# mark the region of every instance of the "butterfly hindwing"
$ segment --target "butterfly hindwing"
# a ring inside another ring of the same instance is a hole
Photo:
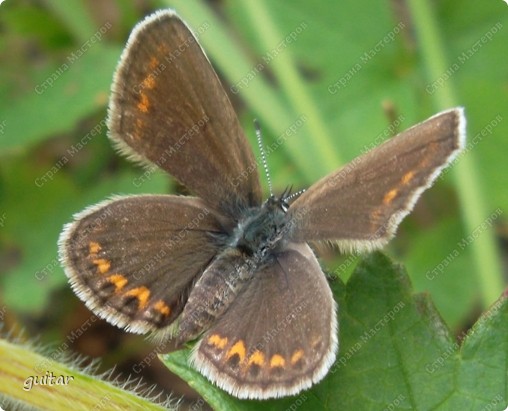
[[[322,379],[335,360],[338,345],[336,307],[330,288],[317,260],[309,246],[305,244],[289,244],[285,250],[276,253],[272,262],[257,272],[227,310],[204,334],[194,350],[192,360],[195,367],[213,382],[233,395],[242,398],[266,398],[292,395]]]
[[[210,239],[210,234],[220,232],[220,227],[213,213],[199,199],[188,197],[144,195],[113,198],[91,207],[75,216],[75,221],[67,225],[62,233],[59,241],[60,257],[75,292],[95,314],[120,327],[124,327],[133,332],[143,333],[161,329],[171,324],[181,312],[193,282],[203,271],[217,251],[218,246]]]

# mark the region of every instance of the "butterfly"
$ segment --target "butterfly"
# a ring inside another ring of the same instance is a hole
[[[320,381],[334,363],[338,349],[338,309],[325,275],[308,242],[333,241],[344,251],[369,251],[382,247],[394,236],[397,226],[423,192],[464,146],[465,119],[461,107],[442,112],[393,138],[328,175],[297,196],[290,196],[288,189],[279,196],[271,195],[263,202],[257,162],[226,93],[194,34],[172,9],[153,13],[134,28],[123,52],[114,77],[108,115],[110,138],[120,151],[136,161],[165,170],[190,190],[193,196],[161,195],[139,195],[117,196],[85,209],[66,225],[59,240],[60,259],[74,291],[96,315],[133,333],[154,333],[164,340],[175,339],[179,347],[196,340],[190,361],[193,367],[222,389],[239,398],[261,399],[294,395]]]

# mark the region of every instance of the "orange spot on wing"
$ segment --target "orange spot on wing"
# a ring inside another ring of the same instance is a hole
[[[101,249],[101,247],[99,243],[92,241],[90,242],[89,243],[89,253],[90,255],[97,254]]]
[[[137,287],[130,290],[125,293],[124,296],[129,297],[134,297],[138,299],[138,304],[140,309],[142,309],[146,308],[147,303],[150,296],[150,292],[147,287],[142,286],[141,287]]]
[[[169,316],[171,313],[171,308],[162,300],[158,300],[154,305],[154,309],[160,313],[165,316]]]
[[[253,365],[263,366],[265,362],[265,356],[261,351],[257,350],[249,357],[248,361],[248,365],[255,364]]]
[[[212,345],[221,350],[224,349],[227,344],[228,340],[227,337],[221,337],[221,336],[217,334],[213,334],[208,338],[207,343],[210,345]]]
[[[151,75],[143,80],[142,84],[144,88],[153,89],[155,86],[155,81],[153,77]]]
[[[393,189],[386,193],[383,199],[383,203],[385,204],[389,204],[394,199],[398,192],[398,190],[397,189]]]
[[[295,364],[304,356],[304,352],[302,349],[298,349],[300,350],[295,351],[292,355],[290,360],[291,364]]]
[[[414,172],[413,171],[409,171],[403,176],[402,181],[402,182],[404,185],[409,183],[414,176]]]
[[[107,278],[107,281],[111,283],[115,286],[115,293],[117,293],[121,291],[128,282],[128,281],[123,275],[119,274],[113,274]]]
[[[91,262],[97,266],[98,271],[102,274],[104,274],[108,272],[111,266],[111,262],[109,260],[103,259],[95,259]]]
[[[278,367],[284,367],[285,365],[285,360],[281,355],[277,354],[276,354],[272,356],[270,360],[270,366],[271,368]]]
[[[148,112],[150,104],[147,95],[144,93],[140,93],[140,100],[137,106],[137,107],[141,112],[146,113]]]
[[[241,363],[245,360],[246,354],[246,349],[243,340],[239,340],[229,349],[227,355],[226,359],[228,359],[235,355],[238,355],[240,359],[240,363]]]
[[[157,58],[152,56],[150,59],[149,66],[151,70],[155,69],[158,65],[159,64],[159,60]]]

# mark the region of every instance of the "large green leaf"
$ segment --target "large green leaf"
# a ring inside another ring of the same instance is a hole
[[[215,410],[274,410],[289,409],[297,404],[299,410],[371,410],[394,409],[429,410],[433,409],[452,410],[479,410],[493,403],[496,410],[506,403],[508,346],[508,303],[505,295],[486,313],[481,317],[464,339],[462,345],[455,341],[427,295],[413,293],[405,270],[380,253],[374,253],[361,261],[346,285],[337,280],[332,282],[332,287],[340,308],[340,347],[337,360],[327,376],[320,384],[296,396],[279,400],[261,401],[239,401],[214,386],[188,365],[189,350],[162,356],[166,365],[195,388]]]
[[[54,134],[72,131],[78,121],[104,107],[107,100],[113,71],[120,52],[120,48],[102,47],[97,46],[84,53],[81,57],[72,57],[72,53],[60,63],[53,63],[41,73],[36,74],[32,80],[33,89],[13,101],[4,100],[0,101],[0,108],[5,126],[0,141],[0,154],[12,151],[21,151],[33,145]],[[89,73],[96,73],[92,77]]]

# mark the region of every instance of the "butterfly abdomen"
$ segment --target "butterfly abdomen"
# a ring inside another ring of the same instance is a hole
[[[180,319],[178,338],[179,344],[192,340],[208,329],[228,308],[240,292],[245,284],[251,279],[257,266],[239,250],[234,248],[228,248],[217,256],[204,272],[193,288]]]

